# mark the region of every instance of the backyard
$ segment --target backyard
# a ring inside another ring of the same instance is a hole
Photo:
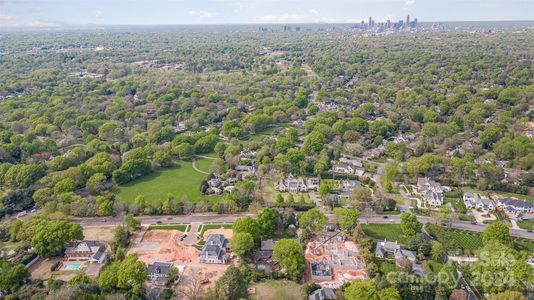
[[[399,224],[362,224],[362,228],[365,234],[370,237],[374,239],[383,240],[385,239],[389,241],[396,241],[402,244],[406,244],[407,240],[407,237],[403,235]]]
[[[252,286],[252,290],[256,293],[251,294],[251,299],[282,300],[303,299],[307,298],[306,293],[303,286],[298,284],[291,281],[276,281],[272,280],[256,284]]]
[[[206,179],[206,175],[193,170],[191,162],[181,162],[177,165],[167,169],[160,170],[121,186],[117,187],[117,195],[126,203],[133,203],[136,197],[140,195],[144,196],[146,203],[153,203],[165,199],[169,193],[174,195],[177,199],[181,199],[183,195],[186,195],[190,201],[197,201],[201,199],[210,200],[214,200],[218,198],[217,196],[205,196],[201,195],[199,186],[202,180]],[[202,168],[206,167],[210,161],[209,159],[198,159],[197,164],[201,162]]]

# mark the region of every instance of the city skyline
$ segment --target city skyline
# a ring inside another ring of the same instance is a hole
[[[94,25],[179,25],[202,24],[271,24],[310,23],[359,23],[371,16],[378,22],[405,20],[406,15],[418,16],[420,22],[534,20],[534,3],[527,0],[500,1],[496,0],[483,1],[479,0],[454,0],[445,2],[434,0],[381,0],[377,1],[365,0],[334,0],[330,1],[310,0],[268,0],[264,1],[254,0],[200,0],[192,2],[177,0],[156,0],[152,1],[130,0],[116,0],[112,1],[96,0],[81,0],[74,3],[64,0],[33,1],[29,0],[23,1],[0,0],[0,27],[10,28],[17,27],[60,27]]]

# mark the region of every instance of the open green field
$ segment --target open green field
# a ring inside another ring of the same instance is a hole
[[[200,157],[196,159],[196,166],[199,170],[210,173],[209,172],[214,160],[213,159],[209,159]]]
[[[201,181],[205,179],[206,175],[193,170],[191,162],[180,162],[178,165],[167,169],[160,170],[121,186],[117,187],[117,195],[126,203],[133,203],[136,197],[140,195],[144,195],[146,203],[154,203],[157,201],[166,199],[168,193],[172,193],[177,199],[181,199],[183,195],[187,195],[190,201],[197,201],[201,199],[206,200],[217,200],[218,196],[209,196],[201,195],[199,187]]]
[[[362,228],[365,234],[370,237],[374,239],[384,240],[385,238],[389,241],[396,241],[402,244],[406,244],[407,241],[407,237],[403,235],[399,224],[362,224]]]
[[[306,291],[303,286],[291,281],[283,280],[270,280],[260,283],[254,284],[251,288],[255,289],[255,293],[250,295],[251,299],[274,300],[307,299]]]
[[[188,228],[189,224],[180,224],[176,225],[150,225],[148,228],[148,230],[176,230],[184,232],[186,232],[187,228]]]
[[[523,221],[518,221],[517,223],[520,228],[525,229],[534,230],[534,220],[521,220]]]

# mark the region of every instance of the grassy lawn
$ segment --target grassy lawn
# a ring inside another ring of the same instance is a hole
[[[395,263],[382,260],[380,260],[379,262],[378,260],[378,265],[380,274],[383,276],[387,275],[389,273],[398,271],[397,267],[396,267]]]
[[[526,239],[515,238],[515,243],[528,252],[532,254],[534,254],[534,241]]]
[[[430,267],[434,273],[438,273],[441,269],[443,266],[444,265],[434,260],[428,260],[428,265],[429,263]]]
[[[206,172],[210,172],[210,169],[212,165],[214,160],[200,157],[196,159],[196,167],[201,170]]]
[[[199,234],[202,237],[205,231],[209,229],[218,229],[222,228],[227,229],[231,229],[233,224],[203,224]]]
[[[458,241],[458,242],[462,248],[474,250],[482,248],[483,244],[481,234],[472,232],[456,230],[450,230],[450,233],[453,238]]]
[[[167,194],[171,193],[179,200],[183,195],[187,195],[190,201],[197,201],[201,199],[210,200],[217,200],[218,196],[207,196],[201,195],[199,190],[200,182],[206,178],[206,175],[192,170],[192,162],[180,162],[178,166],[158,171],[133,181],[127,184],[117,187],[117,195],[126,203],[133,203],[135,199],[138,195],[144,195],[146,203],[155,203],[157,201],[166,199]]]
[[[251,299],[274,300],[284,300],[303,299],[307,299],[307,295],[303,286],[291,281],[281,280],[271,280],[264,282],[253,285],[252,288],[255,289],[255,293],[251,295]]]
[[[518,226],[523,229],[527,229],[534,230],[534,220],[523,220],[521,221],[517,221]]]
[[[402,244],[406,244],[408,238],[403,235],[399,224],[362,224],[362,228],[365,234],[373,239],[377,239],[382,240],[386,239],[389,241],[396,241]]]
[[[273,135],[278,128],[284,127],[288,127],[290,125],[286,124],[284,125],[280,124],[280,126],[274,126],[265,128],[265,129],[248,136],[241,138],[239,138],[239,140],[244,142],[257,141],[262,141],[269,136]]]
[[[150,225],[148,229],[149,230],[176,230],[184,232],[186,232],[187,228],[188,228],[189,224],[180,224],[176,225]]]

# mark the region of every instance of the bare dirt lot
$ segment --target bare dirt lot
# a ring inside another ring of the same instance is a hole
[[[179,238],[184,234],[180,231],[176,230],[148,230],[144,235],[140,243],[132,248],[131,252],[138,254],[140,260],[148,264],[156,261],[163,262],[189,263],[198,261],[199,250],[192,246],[187,246],[180,243]]]
[[[97,226],[93,227],[84,227],[83,229],[84,239],[87,240],[93,240],[100,241],[109,242],[113,240],[115,226]]]
[[[218,229],[208,229],[204,232],[203,237],[205,241],[209,235],[212,234],[220,234],[224,235],[227,239],[231,239],[233,235],[233,230],[231,229],[227,229],[222,228]]]

